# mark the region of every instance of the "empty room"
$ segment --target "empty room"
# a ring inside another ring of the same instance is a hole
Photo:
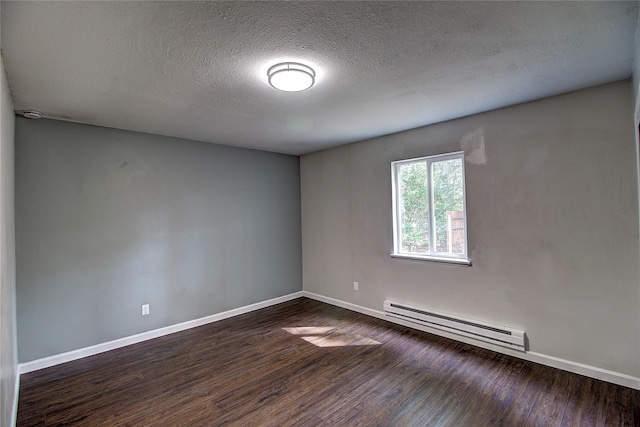
[[[574,2],[394,1],[147,1],[4,1],[0,1],[0,103],[0,426],[640,426],[640,257],[639,216],[640,32],[637,1]]]

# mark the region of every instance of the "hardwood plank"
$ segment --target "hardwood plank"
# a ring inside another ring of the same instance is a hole
[[[18,426],[275,426],[389,426],[569,426],[640,426],[640,391],[634,390],[536,364],[407,328],[308,299],[302,298],[240,316],[21,376],[18,414]]]

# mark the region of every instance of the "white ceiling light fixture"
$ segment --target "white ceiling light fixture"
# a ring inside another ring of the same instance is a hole
[[[41,113],[37,111],[28,110],[26,111],[22,111],[21,115],[26,118],[31,119],[38,119],[42,118],[42,114]]]
[[[269,84],[276,89],[289,92],[293,92],[302,91],[312,87],[315,81],[315,71],[310,67],[301,63],[291,62],[285,62],[274,65],[267,70]]]

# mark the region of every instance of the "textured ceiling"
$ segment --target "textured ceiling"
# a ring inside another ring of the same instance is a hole
[[[293,154],[300,154],[621,79],[631,77],[637,2],[186,2],[2,2],[1,47],[16,110],[35,109],[52,118]],[[267,85],[267,67],[283,60],[299,60],[317,69],[317,84],[306,92],[282,93]]]

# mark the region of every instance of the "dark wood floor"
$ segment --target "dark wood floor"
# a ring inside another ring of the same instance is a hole
[[[303,298],[241,316],[21,376],[17,426],[205,426],[228,425],[266,426],[640,426],[640,391],[619,386],[535,364],[392,324],[308,299]]]

